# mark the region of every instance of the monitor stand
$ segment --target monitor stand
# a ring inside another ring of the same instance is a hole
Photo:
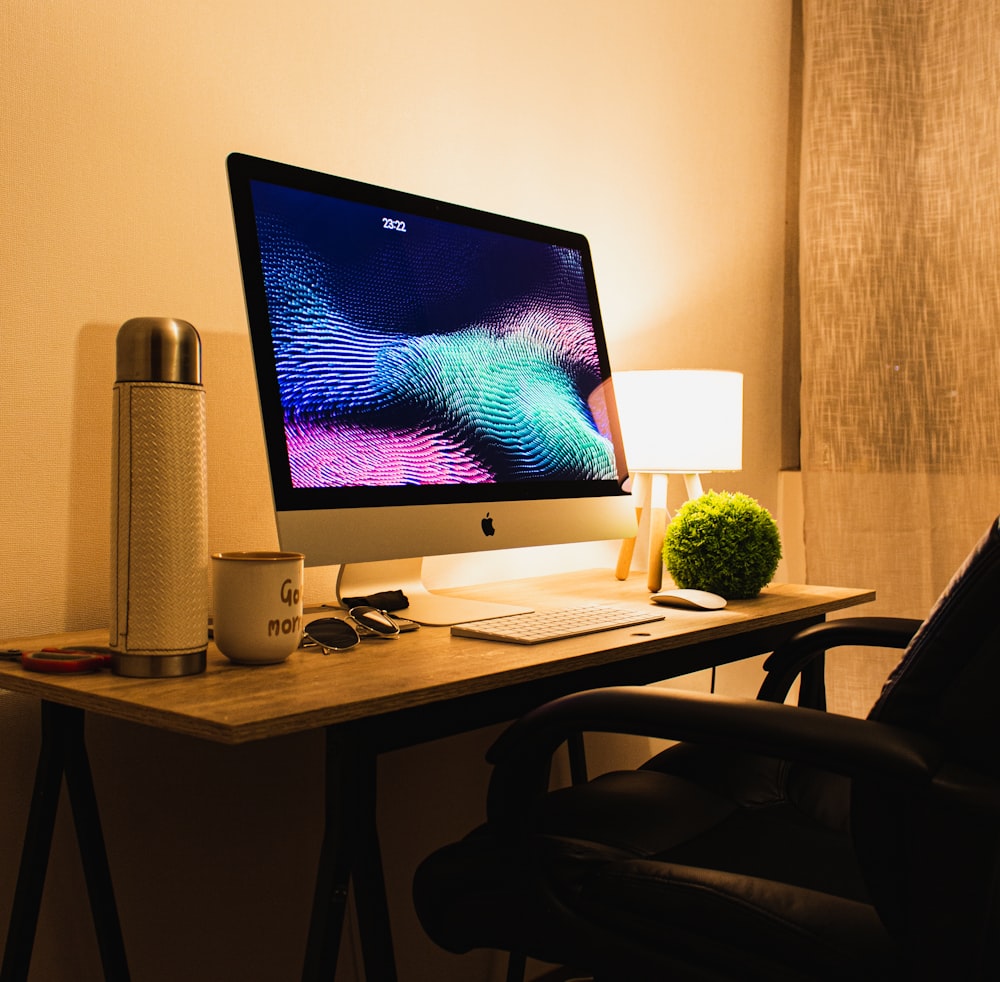
[[[429,591],[424,585],[422,575],[422,558],[345,564],[340,567],[336,590],[338,603],[343,606],[342,597],[365,597],[389,590],[402,590],[409,602],[409,606],[398,613],[426,626],[441,626],[529,612],[533,608],[449,596]]]

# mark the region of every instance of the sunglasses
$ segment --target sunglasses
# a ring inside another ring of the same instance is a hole
[[[356,606],[347,611],[347,619],[331,617],[314,620],[305,625],[301,647],[316,646],[322,649],[324,655],[353,648],[364,639],[377,638],[385,639],[399,637],[401,626],[386,611],[370,606]]]

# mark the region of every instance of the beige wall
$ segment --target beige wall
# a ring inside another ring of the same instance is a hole
[[[239,150],[582,231],[590,236],[614,367],[723,367],[746,373],[745,471],[722,482],[778,507],[789,0],[509,0],[504,4],[457,0],[289,0],[281,5],[254,0],[101,0],[7,0],[0,11],[0,128],[0,496],[0,636],[101,625],[107,618],[109,419],[115,331],[129,317],[150,314],[187,318],[202,332],[209,411],[210,547],[265,547],[275,542],[224,172],[225,154]],[[301,955],[317,824],[319,742],[310,736],[235,752],[96,721],[92,749],[135,978],[148,979],[288,979]],[[387,860],[398,868],[393,890],[402,980],[449,977],[408,921],[408,863],[475,819],[483,773],[480,736],[383,760],[383,821]],[[88,924],[78,868],[62,822],[36,958],[38,979],[98,978]],[[0,848],[0,933],[5,927],[36,742],[36,706],[0,695],[0,825],[9,831]],[[441,582],[504,567],[499,566],[437,565]],[[475,801],[457,804],[447,789],[455,773]],[[553,549],[541,559],[557,568],[582,556]],[[472,959],[454,977],[487,977]],[[606,549],[581,557],[604,563]]]

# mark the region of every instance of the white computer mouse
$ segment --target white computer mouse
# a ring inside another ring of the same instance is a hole
[[[653,594],[651,598],[652,602],[662,605],[697,610],[717,610],[723,608],[727,605],[726,599],[716,594],[706,591],[695,589],[672,589]]]

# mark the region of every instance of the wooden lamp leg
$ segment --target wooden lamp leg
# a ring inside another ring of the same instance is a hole
[[[650,592],[656,592],[661,589],[663,568],[662,549],[667,522],[667,498],[668,478],[666,474],[652,474],[651,479],[649,519],[647,585]]]
[[[637,524],[641,522],[644,510],[649,508],[650,500],[650,475],[646,473],[635,473],[632,480],[632,495],[636,505],[636,516]],[[630,571],[636,540],[636,536],[622,541],[615,573],[617,579],[623,581],[627,578]]]

